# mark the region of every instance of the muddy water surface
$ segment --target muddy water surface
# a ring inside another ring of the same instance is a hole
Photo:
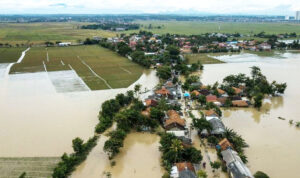
[[[106,173],[110,173],[112,177],[119,177],[142,178],[147,178],[162,177],[164,169],[160,165],[160,158],[161,154],[159,151],[159,142],[160,138],[156,135],[147,133],[130,133],[124,141],[124,146],[114,160],[117,164],[111,168],[110,162],[107,155],[104,153],[103,148],[104,143],[108,138],[105,136],[99,139],[99,141],[97,145],[90,154],[85,162],[80,165],[72,175],[72,178],[91,177],[89,178],[106,177]]]
[[[46,72],[36,73],[9,75],[9,79],[0,78],[0,157],[21,157],[44,156],[60,156],[65,152],[72,152],[71,142],[75,137],[79,137],[86,139],[93,136],[94,128],[98,121],[97,116],[102,102],[112,98],[117,94],[121,92],[125,92],[129,89],[133,89],[133,86],[138,83],[143,85],[142,90],[144,87],[153,88],[158,82],[154,71],[146,71],[136,83],[131,85],[128,89],[121,89],[94,91],[63,93],[57,93]]]
[[[202,82],[208,84],[212,84],[216,81],[222,81],[225,75],[243,73],[249,74],[251,66],[256,65],[261,67],[263,73],[267,76],[269,80],[275,80],[279,82],[287,82],[288,86],[286,92],[283,96],[265,100],[263,107],[260,111],[252,108],[242,109],[235,109],[225,110],[223,120],[226,126],[235,130],[242,135],[250,146],[246,151],[249,162],[248,165],[253,174],[259,170],[266,172],[271,178],[280,178],[284,177],[295,178],[299,178],[300,152],[300,130],[289,124],[288,120],[300,121],[300,82],[299,78],[300,74],[300,54],[294,54],[286,53],[281,56],[285,58],[264,58],[251,55],[251,61],[248,54],[246,63],[242,55],[232,57],[228,56],[219,57],[220,59],[231,63],[212,65],[206,65],[202,77]],[[286,118],[286,120],[280,120],[278,117]]]

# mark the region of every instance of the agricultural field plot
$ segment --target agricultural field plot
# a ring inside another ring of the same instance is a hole
[[[196,63],[197,63],[199,60],[201,64],[212,64],[225,63],[221,61],[212,57],[212,56],[209,55],[211,54],[203,53],[199,53],[197,54],[187,54],[183,56],[187,59],[187,60],[189,64]]]
[[[34,157],[30,158],[0,158],[0,171],[1,173],[0,178],[14,178],[19,177],[24,171],[26,174],[25,178],[46,177],[51,177],[53,169],[60,160],[60,158],[58,157]]]
[[[24,58],[21,63],[15,64],[12,67],[10,71],[10,74],[23,73],[40,72],[45,71],[43,64],[43,62],[46,58],[46,52],[45,48],[31,48],[26,54]]]
[[[42,47],[36,48],[32,48],[27,52],[25,57],[21,63],[14,65],[11,69],[10,74],[34,72],[40,72],[45,71],[49,72],[74,70],[77,74],[91,90],[97,90],[115,88],[123,88],[127,87],[138,79],[141,75],[144,68],[119,55],[111,51],[98,46],[73,46],[71,47],[54,47],[46,48]]]
[[[89,23],[72,22],[67,23],[0,23],[0,39],[1,43],[8,43],[13,45],[18,44],[44,44],[44,42],[49,41],[55,42],[58,41],[65,41],[72,42],[76,43],[81,40],[81,41],[94,36],[108,37],[112,37],[116,36],[116,33],[108,31],[100,30],[93,30],[83,29],[79,28],[83,25],[87,25]]]
[[[25,48],[0,48],[0,63],[12,63],[17,61],[21,55],[21,53],[25,50],[27,49]]]
[[[299,36],[300,28],[300,24],[264,23],[241,23],[235,22],[237,23],[227,22],[208,22],[186,21],[134,21],[142,25],[143,25],[142,30],[152,31],[153,33],[162,34],[168,33],[173,34],[186,34],[184,35],[200,34],[216,32],[221,33],[233,33],[238,32],[244,34],[252,34],[259,33],[263,31],[269,34],[287,33],[296,32]],[[147,29],[151,23],[153,29]],[[134,32],[138,32],[136,31],[127,31],[128,34]],[[160,29],[156,28],[160,25]]]

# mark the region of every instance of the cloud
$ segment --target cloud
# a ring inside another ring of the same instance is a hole
[[[67,4],[63,3],[57,3],[55,4],[51,4],[48,6],[53,7],[59,7],[66,8],[69,6]]]
[[[3,13],[82,13],[93,14],[110,13],[114,14],[129,13],[133,14],[136,13],[147,13],[184,12],[201,13],[224,14],[256,14],[279,15],[293,15],[295,10],[300,10],[300,0],[247,0],[203,0],[184,0],[186,1],[178,0],[84,0],[86,1],[78,0],[4,0],[0,0],[0,14]]]

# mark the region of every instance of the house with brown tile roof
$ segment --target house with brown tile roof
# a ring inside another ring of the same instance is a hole
[[[211,109],[209,110],[204,111],[205,116],[214,116],[219,117],[219,115],[214,111],[216,110]]]
[[[217,96],[213,95],[207,95],[206,98],[206,102],[217,102]]]
[[[141,112],[141,114],[147,117],[150,117],[150,112],[151,108],[149,106],[147,109]]]
[[[158,104],[158,102],[156,100],[152,99],[147,99],[145,101],[145,105],[148,107],[152,106],[151,107],[159,105]]]
[[[233,102],[232,100],[232,105],[235,107],[247,107],[250,105],[244,100],[234,100]]]
[[[201,93],[196,90],[195,90],[191,92],[191,94],[195,94],[195,96],[199,96],[200,94]]]
[[[220,145],[222,151],[227,149],[228,148],[233,148],[232,144],[226,139],[228,138],[225,138],[219,142],[218,145]]]
[[[240,88],[232,87],[232,89],[233,89],[235,94],[238,95],[242,93],[242,90]]]
[[[158,94],[165,96],[166,96],[170,95],[170,91],[164,87],[163,86],[160,90],[156,90],[155,93]]]
[[[167,113],[168,117],[165,121],[164,126],[166,130],[185,130],[185,120],[183,119],[181,119],[180,115],[174,110],[169,110]]]
[[[217,89],[217,92],[221,95],[225,94],[226,92],[225,91],[221,89]]]

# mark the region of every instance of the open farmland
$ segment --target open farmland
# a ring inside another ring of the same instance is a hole
[[[11,74],[22,73],[40,72],[45,71],[49,72],[58,71],[74,70],[77,74],[87,85],[92,90],[96,90],[114,88],[122,88],[127,87],[138,79],[142,75],[143,68],[127,59],[113,52],[98,46],[74,46],[70,47],[54,47],[46,48],[42,47],[32,48],[27,52],[25,57],[22,62],[13,66],[10,72]]]
[[[27,48],[0,48],[0,63],[9,63],[16,62],[18,60],[21,55],[22,51],[23,51]]]
[[[252,34],[259,33],[263,31],[268,34],[272,34],[287,33],[296,32],[299,36],[300,28],[300,24],[275,23],[256,23],[222,22],[216,23],[218,22],[208,22],[186,21],[137,21],[135,22],[143,25],[142,30],[152,31],[153,33],[162,34],[168,33],[173,34],[186,34],[184,35],[200,34],[216,32],[223,33],[233,33],[238,32],[242,34]],[[147,29],[151,23],[153,29]],[[134,31],[128,31],[128,33],[132,33]],[[160,25],[160,29],[156,28]]]
[[[95,30],[81,29],[80,27],[89,23],[81,23],[77,22],[77,23],[70,22],[68,23],[0,23],[0,42],[4,44],[4,43],[8,43],[13,45],[18,44],[43,44],[47,41],[53,41],[51,42],[62,41],[77,42],[80,40],[85,40],[86,38],[90,38],[94,36],[109,37],[116,36],[116,33],[111,32],[102,30]]]
[[[0,170],[1,174],[0,177],[2,178],[19,177],[23,172],[27,173],[25,177],[51,177],[53,169],[59,161],[61,159],[58,157],[35,157],[29,158],[31,157],[27,158],[0,158]]]

